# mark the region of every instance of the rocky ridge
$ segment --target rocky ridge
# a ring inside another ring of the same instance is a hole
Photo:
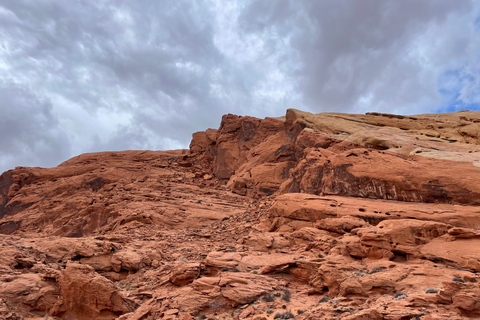
[[[362,115],[329,113],[315,114],[289,109],[284,117],[260,119],[225,114],[219,128],[193,134],[190,150],[109,152],[79,155],[53,168],[16,168],[0,175],[0,319],[257,319],[460,319],[480,317],[479,295],[480,247],[480,112],[403,116],[374,113]]]

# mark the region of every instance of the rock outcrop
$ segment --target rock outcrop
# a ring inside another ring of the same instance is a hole
[[[479,125],[477,120],[478,112],[462,112],[438,115],[423,115],[412,117],[373,113],[362,115],[332,114],[312,114],[289,108],[280,131],[280,119],[268,119],[254,121],[249,117],[224,116],[215,141],[210,134],[208,155],[213,157],[215,162],[215,175],[221,179],[229,179],[229,185],[235,193],[252,196],[264,196],[277,192],[300,192],[322,195],[336,195],[366,198],[431,203],[451,203],[479,205],[480,191],[477,181],[480,176],[480,152],[476,135]],[[194,146],[191,152],[198,152]]]
[[[84,264],[80,264],[68,262],[64,270],[61,271],[58,281],[61,292],[61,297],[50,311],[51,314],[65,318],[86,319],[107,318],[114,319],[119,315],[133,310],[133,305],[131,306],[119,293],[117,288],[113,282],[95,272],[91,266]]]
[[[315,114],[289,109],[284,117],[260,119],[225,114],[219,128],[193,134],[190,150],[105,152],[80,155],[52,168],[18,168],[2,173],[0,180],[0,319],[253,319],[463,319],[480,317],[479,289],[480,255],[480,111],[404,116],[374,113],[359,115],[327,113]]]

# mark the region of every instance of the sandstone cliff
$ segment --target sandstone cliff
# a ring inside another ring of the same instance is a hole
[[[480,112],[402,116],[374,113],[362,115],[326,113],[315,114],[289,109],[284,117],[263,119],[225,115],[219,128],[193,134],[190,150],[106,152],[80,155],[50,169],[17,167],[0,175],[0,319],[257,319],[459,319],[480,317],[479,286],[480,258]]]
[[[288,109],[285,119],[254,119],[250,117],[224,116],[220,129],[215,133],[210,130],[210,138],[207,142],[203,137],[208,134],[201,132],[195,134],[191,146],[192,153],[207,154],[214,162],[214,175],[220,179],[228,179],[233,192],[256,197],[275,193],[300,192],[322,195],[336,195],[378,199],[434,203],[479,204],[480,186],[477,182],[480,177],[479,112],[461,112],[449,114],[422,115],[411,117],[372,113],[364,115],[332,114],[314,114]]]

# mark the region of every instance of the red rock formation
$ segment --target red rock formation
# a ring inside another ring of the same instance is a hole
[[[79,264],[68,262],[65,269],[61,273],[58,281],[61,291],[61,297],[50,311],[52,315],[66,318],[85,319],[115,319],[119,315],[133,310],[133,303],[129,304],[119,293],[113,282],[97,274],[91,266],[83,264]]]
[[[312,114],[290,109],[285,117],[261,119],[224,115],[220,128],[194,133],[189,150],[105,152],[81,155],[50,169],[20,167],[1,174],[0,182],[0,319],[48,318],[53,319],[271,319],[276,318],[317,319],[460,319],[479,317],[480,225],[480,157],[479,134],[480,112],[403,116],[374,113],[363,115],[333,114]]]
[[[222,121],[213,153],[216,177],[223,179],[229,178],[232,191],[242,195],[261,196],[272,194],[280,188],[281,192],[303,192],[322,195],[335,195],[417,202],[479,204],[480,189],[477,182],[480,176],[480,164],[475,140],[458,129],[475,124],[465,124],[466,118],[460,114],[433,115],[420,118],[377,114],[368,114],[364,116],[332,114],[314,115],[290,109],[287,113],[283,131],[279,131],[280,125],[271,126],[273,119],[251,121],[250,117],[225,116]],[[432,139],[420,129],[422,123],[429,128],[433,122],[444,136],[438,135],[441,139]]]

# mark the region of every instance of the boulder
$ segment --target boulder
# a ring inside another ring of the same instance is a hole
[[[215,149],[217,134],[218,131],[215,129],[208,129],[205,131],[197,132],[192,134],[192,139],[190,145],[190,152],[193,154],[200,154],[204,155],[209,159],[213,159],[215,153]]]
[[[45,281],[39,274],[23,274],[7,282],[0,282],[0,300],[4,300],[10,302],[12,307],[14,306],[23,311],[39,311],[47,314],[55,304],[59,293],[58,288],[50,282]]]
[[[219,268],[233,268],[237,266],[240,262],[242,258],[242,254],[235,252],[210,252],[204,260],[204,265]]]
[[[175,268],[172,273],[169,280],[175,285],[182,286],[188,284],[192,282],[199,277],[201,269],[199,263],[190,263],[186,264],[183,264]]]
[[[276,280],[266,276],[242,273],[226,273],[222,275],[218,284],[221,289],[222,296],[239,304],[246,304],[254,301],[265,293],[273,290],[278,283]]]
[[[133,305],[126,300],[117,290],[116,286],[109,280],[95,272],[93,268],[87,265],[68,262],[59,279],[59,284],[61,292],[61,298],[51,312],[56,316],[60,316],[78,319],[97,319],[108,315],[115,317],[127,312],[133,311]]]
[[[273,290],[279,285],[278,281],[268,276],[237,272],[223,272],[217,277],[202,277],[196,280],[192,283],[192,287],[196,290],[213,297],[219,294],[223,297],[237,304],[243,305],[254,301],[264,294]]]
[[[115,272],[119,272],[123,269],[130,271],[136,271],[141,269],[144,265],[144,259],[142,255],[137,252],[131,251],[123,251],[114,254],[111,259],[111,264]]]

